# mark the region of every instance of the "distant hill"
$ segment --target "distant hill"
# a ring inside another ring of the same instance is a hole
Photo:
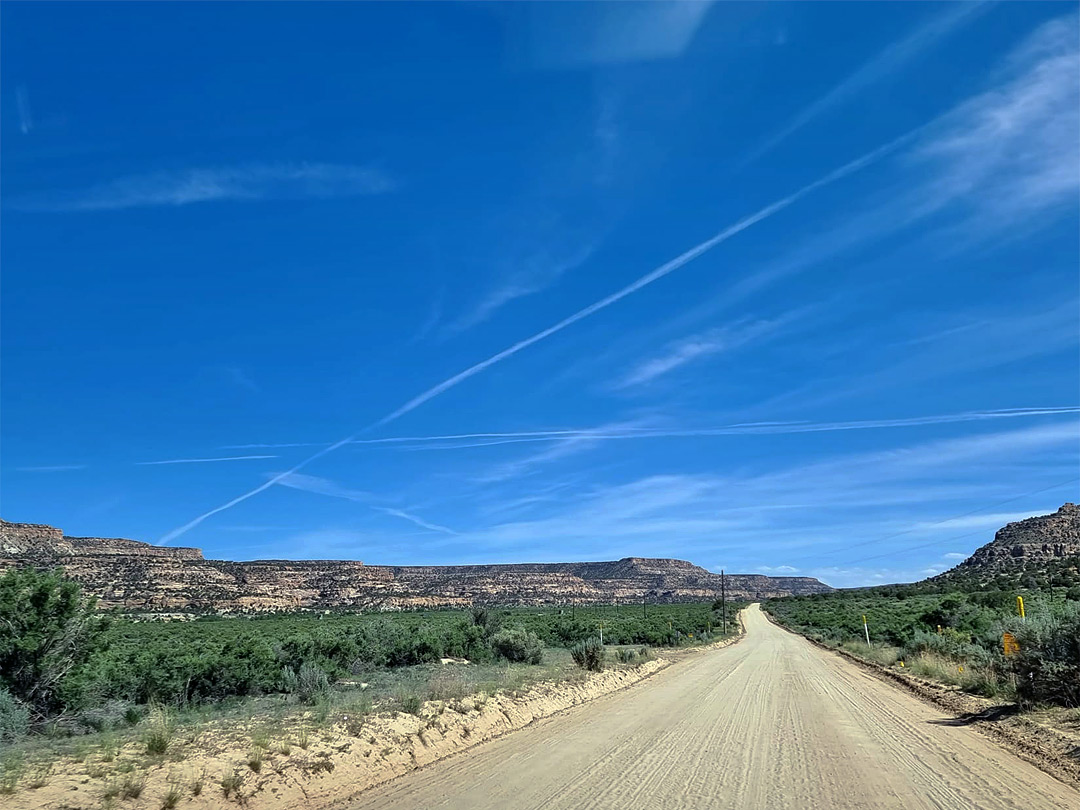
[[[206,612],[243,612],[341,608],[371,610],[458,607],[479,604],[515,605],[628,604],[713,600],[721,595],[721,576],[691,563],[676,559],[625,558],[617,561],[453,566],[378,566],[355,561],[310,561],[264,560],[237,562],[204,559],[199,549],[156,546],[128,539],[67,537],[55,526],[0,522],[0,571],[10,566],[61,567],[107,605],[133,611]],[[758,598],[828,592],[831,588],[810,577],[772,577],[756,574],[729,574],[725,580],[728,598]]]
[[[928,585],[951,585],[959,587],[1006,588],[1022,584],[1028,587],[1042,587],[1050,584],[1069,585],[1080,583],[1080,507],[1073,503],[1065,503],[1057,512],[1009,523],[998,531],[993,540],[975,551],[969,558],[950,570],[924,581]]]

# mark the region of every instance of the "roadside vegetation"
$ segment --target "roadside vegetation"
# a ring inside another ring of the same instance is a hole
[[[648,659],[650,647],[673,647],[707,643],[721,638],[719,605],[696,604],[542,608],[476,608],[469,610],[359,614],[315,613],[238,617],[201,616],[191,621],[138,620],[98,611],[93,601],[82,596],[77,584],[56,573],[21,569],[0,576],[0,743],[9,747],[17,741],[116,735],[139,738],[148,756],[166,756],[186,727],[219,719],[302,714],[317,723],[348,714],[359,722],[371,711],[395,710],[415,714],[425,700],[460,700],[472,694],[519,689],[538,680],[556,680],[610,666],[632,666]],[[734,632],[733,616],[744,603],[728,602],[729,632]],[[252,754],[250,770],[261,768],[259,756]]]
[[[812,638],[889,667],[902,668],[910,674],[953,685],[977,695],[1015,701],[1027,707],[1041,705],[1080,708],[1080,591],[1070,583],[1064,588],[1060,575],[1052,597],[1048,587],[1004,589],[938,592],[928,592],[928,583],[772,599],[764,607],[778,622]],[[1020,648],[1009,656],[1004,655],[1003,634],[1010,633]],[[1026,619],[1018,617],[1016,596],[1024,598]],[[871,645],[866,644],[862,616],[866,616]]]

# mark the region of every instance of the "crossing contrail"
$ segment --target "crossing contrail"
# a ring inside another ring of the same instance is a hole
[[[615,430],[588,428],[503,432],[490,432],[390,437],[354,440],[355,445],[409,445],[404,449],[455,449],[517,443],[554,441],[573,439],[619,440],[624,439],[697,437],[756,434],[764,435],[893,428],[990,420],[1006,418],[1049,416],[1080,413],[1080,406],[1052,406],[1044,407],[1003,409],[903,418],[824,422],[795,421],[740,423],[711,427],[679,428],[626,427]],[[292,442],[228,446],[234,448],[270,448],[323,447],[327,442]]]
[[[363,434],[392,422],[461,383],[531,346],[581,321],[665,277],[734,236],[781,211],[813,192],[857,172],[893,152],[925,128],[919,127],[896,139],[861,156],[787,196],[766,206],[733,224],[613,293],[591,304],[550,326],[469,367],[414,397],[389,414],[342,439],[322,448],[290,469],[277,475],[256,487],[202,514],[163,536],[160,543],[168,543],[210,518],[276,485],[280,480],[301,470],[315,461],[354,441]]]

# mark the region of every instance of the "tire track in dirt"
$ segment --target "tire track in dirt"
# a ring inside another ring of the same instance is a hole
[[[860,810],[953,810],[957,808],[1071,810],[1080,807],[1080,792],[1026,763],[970,728],[946,724],[952,717],[771,623],[754,606],[745,612],[746,638],[738,645],[710,652],[658,673],[634,690],[612,694],[361,794],[346,805],[351,810],[470,810],[662,807],[677,810],[706,807],[721,810],[769,810],[796,806]]]

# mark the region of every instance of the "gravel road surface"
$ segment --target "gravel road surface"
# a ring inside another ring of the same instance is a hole
[[[366,792],[349,804],[350,810],[627,810],[631,808],[763,810],[839,810],[846,808],[1080,810],[1080,793],[1009,753],[970,727],[952,724],[951,716],[878,679],[833,654],[771,624],[755,604],[743,614],[748,637],[734,646],[707,652],[669,668],[633,688],[606,696]]]

